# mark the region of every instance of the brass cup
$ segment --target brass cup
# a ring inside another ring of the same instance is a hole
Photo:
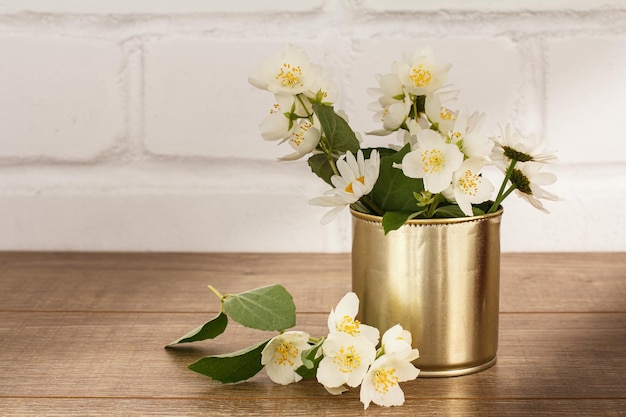
[[[420,350],[420,357],[414,362],[423,377],[442,377],[463,375],[483,370],[495,364],[498,341],[500,251],[500,224],[503,211],[499,209],[496,213],[464,218],[411,220],[397,230],[384,235],[380,217],[352,211],[353,238],[352,255],[352,288],[361,300],[359,318],[363,323],[377,327],[381,332],[398,323],[411,332],[414,346]]]

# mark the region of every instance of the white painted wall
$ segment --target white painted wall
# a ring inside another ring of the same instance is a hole
[[[346,214],[326,227],[318,224],[324,210],[307,203],[325,190],[325,185],[310,173],[304,161],[280,163],[275,160],[287,151],[261,139],[257,128],[272,101],[269,95],[248,85],[247,76],[263,58],[277,53],[287,41],[307,49],[310,55],[340,87],[342,96],[337,105],[348,113],[355,130],[366,131],[377,127],[366,107],[372,100],[365,88],[375,87],[375,74],[390,71],[390,63],[416,47],[432,46],[439,61],[454,64],[448,78],[461,92],[458,104],[487,113],[487,134],[499,123],[511,122],[527,133],[534,131],[559,149],[560,163],[553,168],[560,180],[550,189],[565,200],[547,205],[553,214],[542,214],[516,198],[507,200],[502,237],[504,251],[626,251],[626,0],[469,0],[311,0],[223,0],[0,0],[0,250],[215,251],[350,251],[350,216]]]

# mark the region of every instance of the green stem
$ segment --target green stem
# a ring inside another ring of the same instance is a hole
[[[408,119],[412,119],[415,120],[417,111],[416,112],[416,107],[415,103],[412,103],[409,113],[407,117]],[[409,128],[405,129],[408,130],[408,129]]]
[[[377,350],[376,353],[375,359],[377,359],[385,354],[385,350],[383,345],[382,347]]]
[[[511,191],[510,188],[505,194],[505,189],[508,182],[514,170],[517,160],[511,160],[511,163],[506,171],[505,176],[499,189],[498,194],[494,203],[488,211],[487,213],[494,213],[499,207],[504,199],[509,195]]]
[[[302,94],[298,94],[297,96],[296,94],[296,98],[302,106],[306,113],[306,119],[307,117],[312,124],[313,122],[313,116],[314,114],[311,110],[310,114],[309,111],[306,105],[302,99]]]
[[[437,210],[438,203],[432,203],[429,207],[428,205],[428,210],[426,210],[426,218],[428,219],[432,219],[435,215],[435,210]]]
[[[223,302],[225,298],[225,296],[223,295],[216,289],[211,285],[208,285],[208,288]]]
[[[320,148],[325,155],[333,172],[334,175],[340,175],[336,166],[335,158],[333,156],[332,151],[328,145],[326,137],[322,136],[319,145]]]
[[[380,216],[384,216],[384,211],[367,196],[361,196],[360,201],[369,211],[374,213]]]
[[[436,210],[442,201],[443,197],[441,194],[436,194],[432,202],[428,207],[426,214],[426,218],[433,218]]]
[[[330,166],[334,174],[335,175],[339,176],[340,175],[336,166],[336,164],[335,160],[332,155],[333,154],[327,153],[326,152],[326,156]]]
[[[502,200],[502,201],[508,197],[512,192],[516,190],[517,187],[515,185],[511,185],[503,195]]]

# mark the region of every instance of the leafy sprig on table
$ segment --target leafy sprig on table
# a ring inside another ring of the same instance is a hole
[[[291,295],[283,286],[275,284],[235,294],[229,294],[223,295],[210,285],[209,288],[220,298],[222,306],[217,316],[166,346],[170,348],[178,344],[196,342],[215,338],[226,330],[229,318],[248,328],[267,331],[283,331],[296,325],[296,308]],[[270,339],[266,341],[232,353],[205,357],[192,364],[187,368],[223,383],[232,383],[246,380],[257,374],[263,367],[261,363],[261,352]]]

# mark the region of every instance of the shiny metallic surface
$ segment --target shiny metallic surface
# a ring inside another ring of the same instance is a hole
[[[381,332],[398,323],[413,334],[413,346],[419,348],[420,356],[414,363],[421,370],[420,377],[458,376],[483,370],[495,363],[498,341],[500,250],[500,225],[502,209],[495,213],[468,218],[412,220],[397,230],[384,235],[380,217],[367,215],[353,211],[352,288],[361,301],[359,318],[362,322],[379,328]]]

